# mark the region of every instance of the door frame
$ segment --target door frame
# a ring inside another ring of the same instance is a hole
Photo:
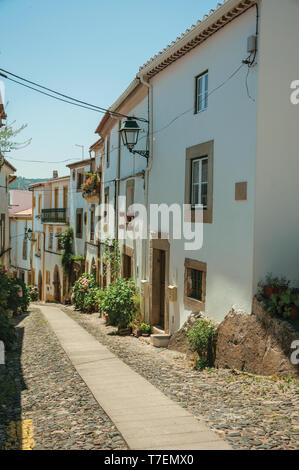
[[[169,274],[170,252],[170,245],[168,239],[162,239],[160,238],[156,239],[150,239],[150,259],[149,266],[150,270],[149,277],[149,321],[152,325],[152,310],[153,288],[153,265],[154,249],[160,250],[165,252],[165,283],[164,306],[164,330],[166,334],[169,334],[169,300],[168,296]]]

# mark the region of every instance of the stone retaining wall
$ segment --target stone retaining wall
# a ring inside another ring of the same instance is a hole
[[[297,325],[281,319],[273,317],[263,310],[262,306],[255,297],[253,304],[253,313],[250,315],[232,310],[225,318],[218,328],[218,336],[215,366],[221,368],[232,368],[260,375],[281,375],[299,377],[299,366],[292,365],[290,358],[294,350],[290,348],[294,340],[299,340],[299,330]]]

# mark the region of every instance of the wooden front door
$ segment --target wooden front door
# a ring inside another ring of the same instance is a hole
[[[165,329],[165,300],[166,278],[166,266],[165,259],[166,261],[165,250],[153,249],[153,262],[152,285],[152,321],[154,325],[161,327],[161,329]]]

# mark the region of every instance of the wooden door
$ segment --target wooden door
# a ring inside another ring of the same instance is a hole
[[[165,303],[166,273],[166,267],[165,262],[166,258],[164,250],[153,249],[153,269],[152,278],[153,282],[152,287],[152,321],[154,325],[161,327],[163,330],[165,326]]]

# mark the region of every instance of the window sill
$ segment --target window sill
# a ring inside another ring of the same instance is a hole
[[[204,312],[205,310],[205,303],[203,302],[187,296],[185,296],[184,299],[184,304],[185,308],[191,309],[197,311]]]
[[[194,209],[190,208],[192,209],[185,209],[184,214],[184,220],[185,222],[198,223],[212,224],[212,210],[210,209],[204,209],[202,213],[202,218],[199,210]],[[198,220],[197,221],[194,219],[198,218]]]

